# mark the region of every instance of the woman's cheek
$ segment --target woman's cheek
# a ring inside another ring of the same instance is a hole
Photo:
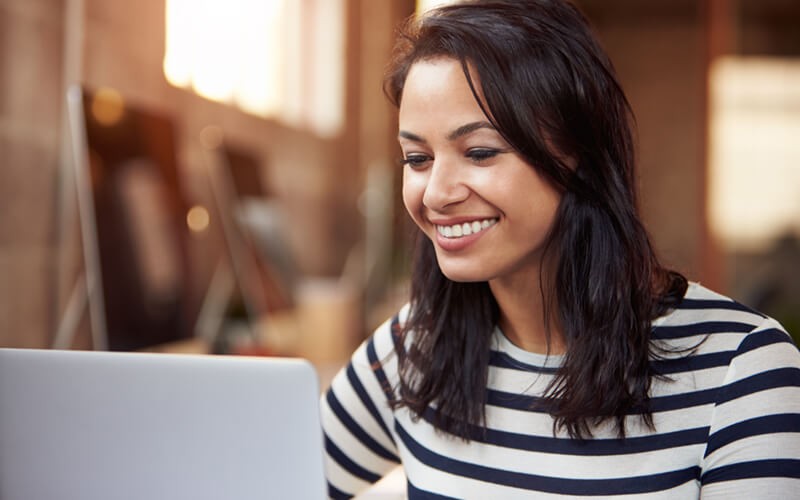
[[[425,187],[418,173],[405,171],[403,177],[402,197],[405,207],[408,213],[417,225],[421,225],[421,220],[423,213],[423,205],[422,201]]]

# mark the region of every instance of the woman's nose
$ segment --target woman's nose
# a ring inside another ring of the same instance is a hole
[[[469,189],[465,183],[461,172],[458,163],[452,160],[437,158],[432,165],[423,196],[423,204],[428,208],[432,210],[442,210],[448,206],[465,200],[469,195]]]

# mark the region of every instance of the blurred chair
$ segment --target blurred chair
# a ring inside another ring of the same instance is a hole
[[[222,140],[221,130],[212,127],[205,130],[203,142],[208,178],[214,199],[215,217],[222,229],[225,250],[217,265],[198,320],[198,335],[211,341],[217,351],[237,350],[235,343],[257,345],[262,344],[259,332],[274,313],[292,308],[296,274],[285,232],[285,219],[280,202],[273,197],[263,181],[262,163],[256,154]],[[237,315],[239,331],[224,332]]]
[[[132,104],[112,89],[90,89],[75,85],[68,91],[68,106],[84,259],[84,272],[75,285],[65,313],[55,334],[53,347],[71,348],[78,323],[87,306],[90,314],[94,349],[135,350],[159,344],[190,338],[193,334],[196,305],[191,303],[191,271],[188,255],[188,231],[185,220],[187,207],[177,164],[174,120],[167,114]]]

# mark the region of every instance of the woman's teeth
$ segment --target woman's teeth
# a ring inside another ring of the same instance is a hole
[[[447,238],[457,238],[477,233],[495,224],[498,219],[484,219],[484,220],[446,226],[437,225],[436,228],[439,234]]]

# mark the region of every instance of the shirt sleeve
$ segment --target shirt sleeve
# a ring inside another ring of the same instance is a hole
[[[705,499],[784,499],[800,497],[800,353],[780,324],[769,318],[743,338],[730,365],[725,379],[718,391],[701,472],[701,497]]]
[[[392,370],[397,371],[390,325],[395,321],[388,321],[356,350],[347,366],[337,374],[321,400],[321,418],[324,437],[326,474],[330,499],[349,498],[362,491],[396,467],[399,462],[393,429],[393,413],[388,403],[387,393],[391,391],[393,377]]]

